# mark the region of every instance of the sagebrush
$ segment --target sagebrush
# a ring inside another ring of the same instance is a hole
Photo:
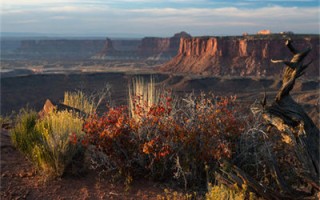
[[[81,150],[81,146],[78,145],[78,141],[72,143],[72,137],[81,138],[83,134],[82,130],[83,120],[71,112],[66,111],[50,113],[41,119],[38,119],[38,114],[31,110],[22,110],[16,120],[15,126],[11,131],[11,138],[14,145],[32,162],[33,162],[37,169],[47,177],[58,177],[62,176],[66,168],[70,163],[77,152]]]

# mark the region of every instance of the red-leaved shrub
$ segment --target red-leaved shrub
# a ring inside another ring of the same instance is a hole
[[[191,95],[187,98],[173,102],[170,91],[162,95],[158,104],[147,107],[145,103],[136,103],[142,101],[135,101],[133,106],[135,107],[135,118],[131,117],[127,108],[125,107],[110,108],[108,112],[101,116],[96,114],[89,117],[86,121],[83,128],[88,140],[89,144],[94,146],[96,151],[103,152],[106,157],[106,166],[110,168],[110,166],[122,172],[130,173],[130,175],[139,175],[139,172],[143,172],[143,175],[163,179],[171,178],[174,176],[182,179],[185,185],[191,185],[191,181],[196,185],[206,180],[205,173],[205,165],[212,167],[216,166],[218,161],[222,159],[230,159],[235,151],[235,143],[244,127],[244,123],[242,119],[236,116],[234,104],[235,97],[218,97],[201,95],[197,97]]]

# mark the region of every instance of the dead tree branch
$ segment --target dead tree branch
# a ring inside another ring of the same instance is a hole
[[[276,127],[280,131],[288,135],[293,138],[293,142],[298,159],[303,165],[306,171],[303,175],[306,178],[316,187],[313,188],[319,188],[319,135],[319,130],[300,105],[290,96],[290,92],[293,88],[296,80],[304,74],[311,62],[304,64],[303,61],[312,49],[310,48],[299,52],[293,45],[291,40],[287,40],[286,45],[293,55],[292,59],[290,61],[280,60],[271,60],[275,63],[283,63],[286,65],[283,76],[282,85],[276,96],[275,100],[270,106],[266,106],[263,112],[263,118],[270,124]]]

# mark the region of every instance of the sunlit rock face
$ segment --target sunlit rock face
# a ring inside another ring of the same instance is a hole
[[[162,66],[160,70],[165,71],[181,73],[191,73],[209,75],[224,75],[247,76],[272,76],[281,73],[283,69],[282,64],[275,64],[271,63],[271,59],[277,59],[290,58],[291,54],[288,49],[284,44],[286,38],[286,35],[273,35],[263,36],[259,35],[230,37],[203,37],[181,38],[178,53],[174,58]],[[290,37],[294,42],[296,47],[302,50],[308,47],[312,47],[312,51],[305,61],[313,60],[313,62],[307,70],[306,76],[319,76],[319,35],[290,35]]]

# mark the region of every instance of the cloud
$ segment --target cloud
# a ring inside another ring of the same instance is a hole
[[[59,3],[48,6],[41,4],[37,6],[23,7],[18,6],[5,9],[1,12],[2,22],[2,28],[8,32],[21,31],[48,33],[96,32],[107,33],[113,32],[128,33],[137,33],[147,35],[167,35],[178,31],[185,30],[197,35],[207,35],[212,33],[221,34],[242,34],[242,32],[256,32],[261,29],[270,29],[274,32],[277,32],[290,30],[296,32],[319,33],[319,7],[289,7],[275,6],[259,8],[241,8],[233,6],[213,8],[208,7],[204,8],[186,7],[180,8],[167,6],[163,8],[159,7],[157,8],[115,7],[103,4],[99,5],[100,0],[86,1],[78,1],[78,5],[71,0],[58,0]],[[145,0],[120,0],[123,2],[140,2]],[[20,2],[40,2],[40,0],[23,1],[17,0]],[[170,0],[173,1],[190,1],[188,0]],[[41,0],[43,2],[49,3],[49,0]],[[110,0],[109,3],[114,1]]]
[[[234,17],[235,22],[237,18],[242,19],[255,20],[258,18],[267,18],[272,19],[283,18],[283,19],[310,18],[315,17],[320,14],[319,9],[317,8],[300,8],[294,7],[288,8],[275,6],[273,7],[262,8],[256,9],[241,9],[233,7],[219,8],[215,9],[209,8],[188,8],[184,9],[168,8],[161,9],[157,8],[153,9],[136,9],[126,10],[125,12],[142,14],[146,16],[163,17],[169,16],[173,16],[196,17],[221,17],[219,18],[228,17]]]
[[[48,0],[13,0],[2,0],[2,4],[6,6],[11,5],[34,5],[45,4],[49,4],[66,3],[71,3],[78,2],[80,1],[74,0],[54,0],[56,1]]]
[[[317,2],[317,0],[245,0],[243,1],[252,2]]]
[[[53,7],[42,9],[42,11],[53,12],[57,12],[78,13],[84,13],[101,12],[106,11],[107,8],[95,6],[88,7],[80,6],[62,6],[58,7]]]
[[[54,16],[50,17],[50,19],[57,20],[62,20],[71,19],[71,17],[65,16]]]

